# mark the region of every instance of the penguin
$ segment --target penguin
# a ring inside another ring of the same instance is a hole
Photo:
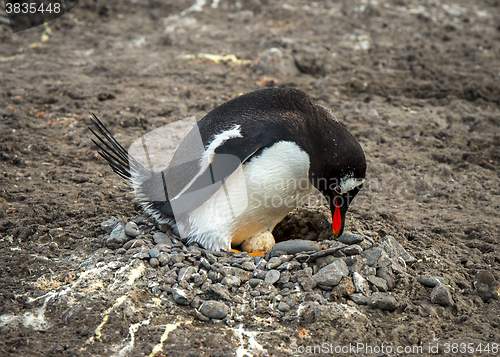
[[[95,129],[89,128],[97,140],[91,139],[98,146],[100,154],[117,174],[133,189],[135,197],[147,213],[155,218],[158,223],[171,225],[189,243],[196,242],[208,250],[226,250],[270,233],[277,224],[309,195],[317,190],[325,196],[332,213],[332,228],[335,239],[344,232],[346,213],[353,199],[363,186],[367,165],[362,147],[345,126],[338,122],[331,110],[314,102],[305,92],[292,88],[267,88],[242,95],[223,104],[206,114],[186,136],[176,150],[167,168],[160,171],[150,170],[126,151],[93,113],[91,120]]]

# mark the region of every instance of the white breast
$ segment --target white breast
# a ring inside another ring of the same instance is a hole
[[[246,239],[265,230],[270,230],[303,200],[313,189],[308,177],[310,163],[308,155],[293,142],[281,141],[266,149],[258,156],[246,163],[230,177],[222,188],[206,202],[183,219],[176,218],[179,231],[212,250],[225,249],[230,249],[231,243],[236,246]]]

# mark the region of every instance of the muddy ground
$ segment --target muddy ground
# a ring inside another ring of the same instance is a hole
[[[161,349],[165,355],[192,356],[285,356],[307,352],[307,347],[327,342],[341,347],[354,343],[401,346],[425,346],[422,355],[428,354],[428,345],[440,344],[439,354],[462,355],[494,355],[493,343],[500,344],[500,324],[498,290],[491,299],[479,297],[473,281],[478,271],[487,270],[500,281],[500,2],[496,0],[464,1],[418,0],[319,2],[250,0],[246,1],[118,1],[98,2],[82,1],[67,15],[44,26],[13,34],[7,25],[0,25],[0,348],[0,356],[68,356],[152,355]],[[368,161],[368,183],[355,200],[347,219],[346,230],[363,233],[377,242],[390,233],[418,260],[408,269],[411,277],[427,273],[444,278],[452,293],[454,305],[445,307],[430,303],[430,288],[409,282],[395,311],[372,310],[346,301],[338,301],[353,313],[336,315],[336,319],[316,317],[289,322],[249,313],[238,326],[193,320],[191,308],[160,305],[148,288],[148,281],[162,278],[136,261],[114,290],[114,280],[99,279],[105,234],[99,224],[113,216],[129,218],[143,214],[128,189],[97,154],[88,129],[90,111],[97,114],[122,143],[129,144],[146,132],[176,120],[204,114],[230,98],[265,86],[296,87],[305,91],[319,103],[331,108],[361,143]],[[447,351],[445,343],[473,343],[474,352]],[[223,60],[202,54],[234,55]],[[489,344],[489,352],[475,348]]]

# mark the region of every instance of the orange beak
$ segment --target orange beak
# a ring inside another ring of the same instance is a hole
[[[340,232],[342,223],[341,220],[341,214],[337,204],[337,200],[335,198],[335,208],[333,217],[332,221],[332,225],[333,231],[335,238],[337,238]]]

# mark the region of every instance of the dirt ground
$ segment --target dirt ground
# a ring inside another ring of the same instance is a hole
[[[497,289],[500,276],[500,1],[423,0],[287,1],[245,0],[197,1],[84,1],[68,14],[46,25],[14,34],[7,25],[0,25],[0,356],[71,356],[152,355],[161,349],[166,356],[285,356],[306,354],[308,347],[326,343],[341,346],[358,343],[400,346],[424,346],[423,353],[409,352],[400,355],[494,355],[493,344],[500,344],[500,309],[498,289],[491,299],[480,297],[474,283],[476,274],[484,269],[493,275],[492,290]],[[409,270],[411,277],[428,273],[443,278],[451,290],[454,304],[446,307],[430,303],[430,288],[409,282],[395,312],[366,309],[341,318],[314,318],[288,322],[248,313],[239,326],[193,320],[188,307],[158,305],[147,284],[160,277],[138,265],[133,268],[141,282],[129,288],[130,301],[114,300],[108,280],[90,281],[86,267],[106,260],[101,223],[112,216],[130,218],[143,213],[130,192],[97,154],[89,132],[89,112],[95,112],[122,143],[129,145],[142,134],[181,118],[202,116],[230,98],[266,86],[295,87],[307,92],[317,102],[330,108],[362,144],[368,163],[368,181],[348,213],[345,230],[363,233],[377,242],[390,233],[418,260]],[[472,343],[475,351],[446,350],[446,343]],[[439,351],[429,351],[429,346],[439,344]],[[82,290],[71,292],[78,283]],[[371,355],[363,350],[357,355]]]

